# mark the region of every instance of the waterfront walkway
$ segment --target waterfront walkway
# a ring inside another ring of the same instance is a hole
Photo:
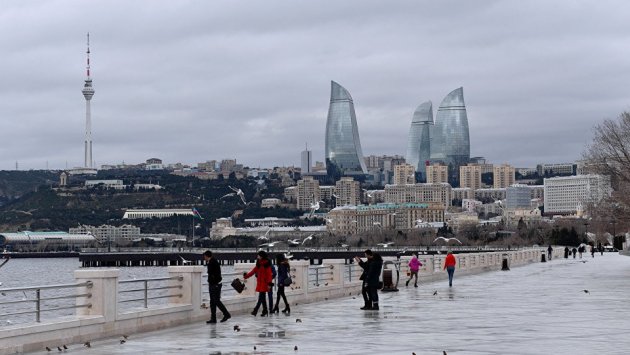
[[[627,354],[630,347],[630,338],[627,334],[630,323],[630,257],[610,253],[582,259],[560,259],[518,267],[506,272],[498,271],[459,277],[456,272],[453,289],[444,281],[421,284],[419,288],[405,287],[403,282],[399,292],[381,293],[381,311],[359,311],[362,301],[360,295],[305,305],[292,305],[291,316],[254,317],[248,314],[235,316],[226,323],[213,324],[197,323],[160,331],[130,335],[123,345],[118,338],[93,341],[89,349],[80,344],[68,344],[67,354],[193,354],[413,354],[482,354]],[[237,324],[241,331],[232,329]]]

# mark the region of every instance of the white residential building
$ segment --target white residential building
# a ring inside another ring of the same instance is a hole
[[[578,206],[585,207],[592,203],[596,203],[608,196],[612,193],[611,181],[609,176],[591,174],[589,175],[582,175],[561,177],[549,178],[544,179],[544,209],[546,214],[572,214],[578,212]]]

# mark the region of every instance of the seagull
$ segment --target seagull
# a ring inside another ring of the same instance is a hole
[[[45,349],[50,352],[52,350],[50,348],[46,346]]]
[[[326,220],[326,223],[328,223],[332,224],[333,222],[333,220],[329,218],[324,219]]]
[[[291,239],[287,241],[290,246],[297,246],[301,244],[301,241],[298,239]]]
[[[348,248],[350,246],[347,244],[342,244],[344,243],[340,244],[340,247],[344,248]]]
[[[236,193],[236,195],[240,197],[243,204],[247,205],[247,203],[245,199],[245,196],[242,190],[240,189],[235,188],[230,186],[228,186],[230,189]]]
[[[293,258],[293,255],[289,253],[286,253],[285,256],[285,258],[290,260],[291,259]]]
[[[229,193],[225,195],[220,198],[221,199],[222,199],[230,197],[236,196],[236,193]]]
[[[91,348],[91,344],[88,340],[88,342],[85,342],[83,345],[88,348]]]
[[[373,190],[369,190],[369,191],[365,189],[362,189],[366,194],[368,197],[369,198],[373,198],[373,194],[374,192]]]
[[[277,244],[281,242],[277,241],[275,242],[264,243],[260,245],[258,246],[260,247],[267,247],[272,248]]]
[[[377,245],[382,247],[385,248],[386,248],[394,244],[394,242],[389,242],[385,243],[378,243]]]
[[[338,200],[339,196],[335,194],[332,194],[332,198],[333,196],[336,200],[337,198]]]
[[[271,230],[271,227],[269,228],[268,229],[264,235],[257,238],[259,240],[269,240],[268,235]]]
[[[449,241],[453,240],[457,242],[460,244],[462,244],[463,243],[456,238],[448,238],[442,237],[438,237],[433,241],[434,243],[439,240],[440,240],[440,239],[445,241],[446,242],[451,242]]]
[[[313,239],[314,238],[314,234],[312,234],[302,240],[302,245],[303,245],[308,241]]]
[[[320,203],[326,203],[322,201],[318,201],[311,204],[310,205],[310,212],[308,216],[308,218],[311,218],[313,216],[314,212],[320,209]]]
[[[375,226],[379,226],[377,227],[382,228],[382,226],[380,222],[373,222],[374,227]]]
[[[181,256],[178,257],[182,260],[182,264],[185,265],[190,265],[191,263],[191,261],[185,259]]]
[[[585,289],[582,291],[587,294],[591,293],[590,292],[589,290]]]

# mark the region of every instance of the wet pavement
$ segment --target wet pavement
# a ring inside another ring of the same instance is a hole
[[[318,303],[293,305],[291,316],[254,317],[248,314],[235,316],[227,322],[210,325],[199,323],[153,332],[131,335],[122,345],[119,338],[92,341],[89,349],[80,344],[69,344],[66,353],[87,354],[283,354],[431,354],[526,354],[630,354],[630,337],[627,333],[630,326],[630,257],[609,253],[581,259],[560,259],[514,268],[510,271],[498,271],[459,277],[456,271],[453,288],[449,288],[446,280],[422,284],[417,288],[402,286],[399,292],[381,293],[381,311],[361,311],[362,300],[360,295]],[[233,330],[237,324],[241,331]]]

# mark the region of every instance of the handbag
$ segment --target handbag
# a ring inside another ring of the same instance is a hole
[[[286,277],[283,282],[283,285],[286,287],[290,286],[293,282],[291,278],[292,277]]]
[[[240,294],[244,290],[245,286],[245,285],[239,278],[235,278],[231,283],[231,286]]]

